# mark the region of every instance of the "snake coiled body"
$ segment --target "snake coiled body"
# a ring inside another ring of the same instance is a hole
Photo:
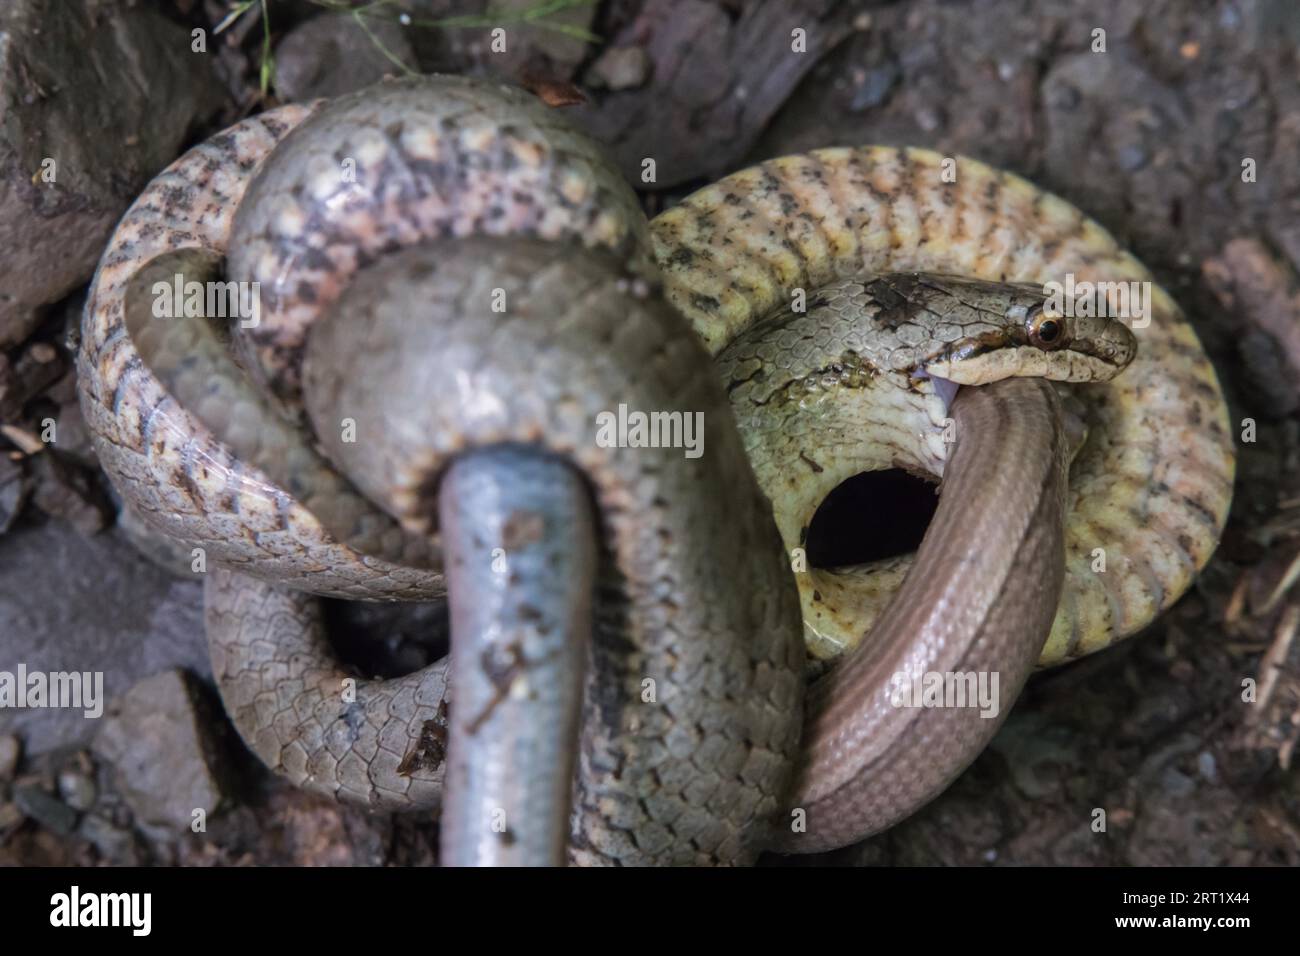
[[[746,862],[770,842],[782,800],[810,811],[810,830],[779,845],[802,851],[854,840],[910,812],[974,756],[963,749],[927,767],[905,768],[875,797],[857,783],[880,759],[926,761],[929,736],[950,731],[872,699],[894,665],[859,654],[841,682],[876,681],[859,708],[816,688],[794,791],[788,790],[799,750],[802,649],[788,555],[770,512],[787,510],[771,468],[752,474],[741,451],[761,430],[738,433],[723,384],[686,322],[654,296],[654,249],[670,301],[716,354],[801,289],[816,290],[842,277],[921,271],[1040,283],[1065,268],[1086,276],[1147,278],[1144,269],[1073,208],[1016,179],[963,159],[956,184],[941,181],[934,154],[883,149],[829,151],[767,163],[700,192],[646,228],[630,194],[590,142],[518,91],[443,78],[394,85],[324,106],[288,107],[242,123],[176,161],[128,212],[103,259],[87,307],[80,364],[83,405],[105,467],[130,504],[163,533],[206,552],[209,562],[304,592],[367,599],[439,599],[446,591],[434,504],[440,478],[455,456],[475,447],[532,446],[571,464],[590,486],[604,542],[569,854],[577,862]],[[1219,388],[1191,329],[1160,291],[1135,364],[1114,383],[1089,386],[1081,408],[1089,436],[1071,471],[1065,530],[1065,590],[1042,664],[1086,653],[1133,632],[1176,598],[1207,558],[1226,514],[1233,464]],[[376,807],[432,806],[442,789],[449,705],[444,662],[396,682],[358,682],[351,697],[339,694],[348,674],[331,660],[311,598],[215,569],[205,590],[215,673],[241,733],[267,763],[300,784]],[[1044,386],[1012,381],[985,395],[959,396],[951,414],[982,435],[1013,407],[1048,411],[1000,447],[1038,449],[1020,521],[995,521],[1006,581],[1021,581],[1055,552],[1060,446]],[[262,324],[235,339],[243,367],[203,328],[170,329],[135,320],[152,259],[159,270],[217,271],[228,249],[227,277],[264,283]],[[1024,608],[1001,584],[987,589],[975,627],[931,641],[931,660],[984,669],[1002,666],[980,634],[1021,626],[1017,688],[1041,644],[1043,595]],[[608,450],[592,442],[592,416],[619,406],[704,412],[706,457],[696,462],[675,449]],[[920,389],[888,419],[895,457],[936,473],[944,467],[933,392]],[[957,439],[972,507],[1011,508]],[[939,548],[931,566],[963,602],[973,596]],[[1086,571],[1093,546],[1107,549],[1108,577]],[[171,354],[177,372],[163,385],[150,366]],[[821,635],[808,608],[814,590],[801,581],[806,627]],[[496,289],[518,305],[499,314],[487,304]],[[363,359],[355,379],[342,369],[349,353]],[[996,722],[962,739],[982,746]],[[245,368],[268,392],[243,391]],[[361,440],[342,438],[343,418],[354,422]],[[834,640],[812,648],[833,657]]]
[[[1062,387],[1062,397],[1087,437],[1072,457],[1064,513],[1064,575],[1059,606],[1037,663],[1045,667],[1097,651],[1138,632],[1181,595],[1212,554],[1227,517],[1236,465],[1225,404],[1215,373],[1186,318],[1146,269],[1102,228],[1069,204],[1013,175],[965,158],[949,159],[927,150],[868,147],[824,150],[768,161],[702,189],[651,222],[667,295],[723,364],[761,484],[774,506],[786,548],[801,547],[813,505],[829,488],[858,471],[897,467],[941,477],[946,468],[943,412],[929,387],[880,389],[882,415],[854,408],[846,387],[898,372],[891,366],[845,369],[840,340],[796,333],[764,338],[760,328],[799,293],[844,286],[844,277],[916,272],[950,274],[999,283],[1131,281],[1150,284],[1149,322],[1133,322],[1138,353],[1122,374],[1108,381]],[[780,838],[786,851],[827,850],[878,831],[913,811],[969,761],[952,757],[955,733],[988,741],[997,722],[945,724],[944,713],[893,707],[891,680],[939,669],[956,654],[973,651],[956,671],[990,673],[1005,665],[1015,687],[1013,655],[981,654],[980,647],[1002,630],[1029,627],[1036,608],[1006,613],[1014,595],[976,600],[985,575],[1031,553],[1042,523],[1026,522],[1020,550],[1003,554],[989,529],[982,545],[941,555],[940,528],[966,520],[960,542],[978,541],[969,509],[1019,524],[1045,497],[1008,495],[989,477],[979,491],[935,516],[922,547],[920,576],[907,556],[846,574],[812,570],[798,575],[808,647],[827,661],[858,649],[812,689],[803,755],[790,802],[809,814],[808,831]],[[1049,546],[1039,551],[1040,569],[1022,568],[1014,586],[1045,585],[1054,575]],[[772,381],[799,383],[806,393],[770,415]],[[872,306],[887,328],[906,320],[887,295]],[[780,370],[756,385],[746,382],[746,359]],[[1034,474],[1029,443],[1002,464]],[[952,371],[941,360],[931,365],[942,377]],[[1041,415],[1042,403],[1030,403],[1024,412]],[[822,440],[799,440],[799,430]]]
[[[1139,631],[1182,594],[1213,551],[1228,513],[1235,465],[1226,407],[1215,373],[1183,313],[1143,266],[1103,229],[1073,206],[1011,174],[963,157],[950,159],[928,150],[868,147],[821,150],[770,161],[728,177],[694,194],[651,222],[669,300],[686,315],[715,355],[765,315],[788,303],[793,289],[814,290],[847,275],[886,272],[936,272],[1040,287],[1073,274],[1076,283],[1132,281],[1151,284],[1149,325],[1133,329],[1139,345],[1135,361],[1114,381],[1071,387],[1090,434],[1071,465],[1066,528],[1067,576],[1061,606],[1040,660],[1044,667],[1094,652]],[[879,442],[903,460],[926,457],[895,437],[901,433],[929,436],[941,427],[918,402],[880,431]],[[906,562],[889,569],[888,593],[906,569]],[[1094,571],[1098,548],[1104,552],[1106,571]],[[777,495],[776,484],[760,471],[768,495]],[[820,653],[832,657],[841,647],[820,644]]]
[[[244,123],[177,161],[129,211],[98,272],[87,311],[82,364],[83,400],[107,470],[147,521],[178,540],[207,549],[208,560],[315,593],[380,599],[436,597],[445,591],[436,546],[428,569],[402,566],[339,544],[369,518],[334,500],[356,498],[351,488],[332,492],[310,511],[285,489],[324,489],[310,441],[286,451],[291,435],[273,424],[274,404],[225,389],[236,377],[216,349],[192,347],[202,331],[145,319],[162,341],[128,332],[133,287],[143,298],[151,284],[142,264],[186,249],[220,257],[230,245],[231,219],[255,170],[269,176],[276,197],[310,206],[326,183],[366,206],[370,182],[403,181],[407,229],[374,242],[388,253],[405,243],[418,261],[388,255],[375,264],[363,215],[345,239],[324,244],[302,210],[274,204],[269,217],[248,216],[251,239],[238,248],[287,247],[331,275],[265,296],[262,333],[302,290],[321,298],[334,272],[369,264],[398,271],[368,280],[430,302],[423,280],[436,275],[437,346],[409,374],[450,394],[412,409],[413,420],[350,409],[378,481],[416,507],[398,513],[418,534],[420,489],[439,476],[438,458],[481,443],[543,443],[585,473],[602,511],[611,568],[597,625],[612,637],[594,642],[573,834],[573,859],[586,862],[744,862],[760,850],[798,747],[801,687],[796,598],[771,520],[745,459],[720,383],[685,323],[660,301],[639,296],[635,249],[645,221],[615,215],[630,204],[630,191],[593,160],[595,148],[524,93],[457,80],[384,89],[393,122],[381,121],[363,96],[337,101],[322,111],[326,127],[349,111],[367,113],[361,132],[331,146],[340,161],[357,159],[359,187],[275,147],[310,111],[292,107]],[[222,695],[241,732],[267,763],[303,785],[380,808],[430,804],[442,786],[447,702],[442,664],[399,682],[359,683],[349,701],[305,601],[214,570],[207,584],[209,636]],[[666,448],[621,456],[590,441],[592,415],[622,402],[703,412],[717,467]],[[502,210],[446,201],[438,180],[459,170],[496,178]],[[184,405],[165,390],[135,347],[145,341],[158,359],[172,353],[172,333],[199,368],[179,371],[171,387],[195,391]],[[439,413],[463,416],[455,426],[420,430],[424,460],[398,465],[403,434]],[[416,242],[496,230],[545,244],[416,246]],[[490,309],[494,287],[525,306],[499,316]],[[211,423],[258,460],[242,461],[211,434]],[[592,363],[593,341],[632,362]],[[734,573],[761,584],[757,596],[725,586]],[[393,136],[418,157],[395,170]],[[612,251],[584,257],[576,237]],[[276,331],[265,350],[275,354],[289,332]],[[430,355],[443,356],[443,371],[430,375]],[[402,357],[397,330],[386,361]],[[199,421],[187,408],[207,408],[212,421]],[[651,703],[643,700],[647,679],[657,687]],[[454,392],[472,386],[477,404]],[[362,401],[375,384],[362,376]],[[508,205],[516,188],[528,202]],[[221,401],[201,401],[216,386]],[[318,140],[298,138],[308,153]]]

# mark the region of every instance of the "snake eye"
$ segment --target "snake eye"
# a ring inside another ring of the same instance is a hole
[[[1063,319],[1059,317],[1046,315],[1043,310],[1042,306],[1035,306],[1029,313],[1026,319],[1026,325],[1029,341],[1036,347],[1046,350],[1054,350],[1064,344],[1065,330]]]

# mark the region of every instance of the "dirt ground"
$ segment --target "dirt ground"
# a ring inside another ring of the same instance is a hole
[[[261,93],[263,30],[254,10],[235,22],[216,53],[223,105],[193,123],[191,143],[269,102],[369,80],[399,60],[424,70],[497,74],[558,98],[586,98],[564,110],[611,146],[630,175],[647,155],[658,159],[658,182],[642,196],[651,214],[716,176],[770,156],[824,146],[875,143],[922,146],[1003,166],[1065,197],[1106,226],[1154,271],[1192,319],[1219,373],[1239,442],[1235,501],[1221,547],[1191,592],[1144,634],[1103,653],[1034,678],[992,746],[948,792],[903,825],[846,851],[771,864],[1294,865],[1300,861],[1300,784],[1292,752],[1300,727],[1300,594],[1289,591],[1300,566],[1300,6],[1291,0],[913,0],[907,2],[611,0],[559,12],[597,41],[521,26],[525,40],[505,59],[487,52],[484,28],[384,27],[379,39],[304,23],[324,12],[316,3],[270,2],[276,79]],[[118,794],[119,779],[71,726],[15,722],[0,712],[0,733],[20,737],[24,753],[7,783],[0,771],[0,862],[318,863],[417,864],[435,859],[436,825],[415,819],[376,817],[318,802],[274,781],[228,733],[221,734],[230,797],[202,835],[141,827]],[[61,508],[30,501],[0,538],[0,649],[56,664],[65,641],[119,669],[114,692],[157,670],[180,667],[193,675],[193,698],[212,703],[198,626],[201,590],[136,558],[121,528],[97,530],[85,488]],[[351,634],[352,659],[370,671],[402,671],[428,658],[430,612],[338,607],[337,632]],[[161,9],[185,30],[216,25],[230,4],[180,0]],[[34,422],[71,395],[65,374],[34,391],[10,422]],[[49,311],[34,339],[63,352],[62,328],[80,304],[75,293]],[[482,12],[483,3],[386,4],[384,17],[408,9],[417,19]],[[791,29],[806,30],[807,53],[790,57]],[[1256,701],[1242,701],[1246,680],[1259,682]],[[123,634],[154,649],[120,648]]]

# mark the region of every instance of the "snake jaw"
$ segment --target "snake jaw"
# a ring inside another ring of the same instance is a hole
[[[1055,381],[1078,383],[1106,382],[1115,377],[1128,364],[1071,349],[1048,353],[1027,345],[1000,350],[966,362],[943,357],[927,365],[925,370],[930,378],[950,381],[956,385],[979,386],[1014,377],[1035,377]]]
[[[910,294],[915,297],[907,302],[910,313],[931,312],[943,319],[936,329],[957,327],[967,334],[948,338],[919,365],[932,377],[946,379],[961,385],[983,385],[1011,377],[1038,377],[1056,381],[1085,382],[1109,381],[1134,359],[1138,347],[1133,334],[1121,320],[1107,315],[1076,315],[1072,309],[1061,310],[1042,286],[1029,283],[997,283],[960,277],[911,273],[889,277],[895,295]]]
[[[924,371],[931,378],[948,380],[959,385],[983,385],[1011,377],[1039,377],[1054,381],[1092,383],[1109,381],[1125,369],[1137,354],[1137,342],[1132,332],[1119,320],[1106,317],[1058,317],[1066,326],[1059,345],[1045,347],[1032,343],[1029,336],[1019,331],[1025,326],[1009,322],[1007,328],[955,343],[924,364]]]

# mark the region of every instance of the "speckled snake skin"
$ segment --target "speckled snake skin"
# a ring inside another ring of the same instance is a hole
[[[996,368],[1013,352],[1054,352],[1014,339],[1036,298],[1027,291],[1016,316],[984,316],[985,356],[926,353],[892,341],[888,389],[865,340],[845,359],[855,320],[886,318],[892,301],[932,303],[931,316],[891,322],[895,333],[973,309],[960,280],[910,296],[889,274],[921,271],[1037,284],[1072,270],[1078,279],[1150,277],[1075,209],[1011,176],[960,159],[956,183],[943,182],[934,153],[877,148],[826,151],[770,162],[701,191],[645,227],[632,195],[590,142],[520,91],[442,77],[393,85],[322,105],[283,108],[244,122],[193,150],[157,178],[124,219],[103,259],[87,306],[80,363],[82,400],[104,466],[131,506],[162,533],[206,552],[209,638],[224,701],[246,740],[268,764],[298,784],[379,808],[435,805],[442,791],[449,706],[446,661],[396,681],[355,681],[331,659],[311,593],[365,599],[430,599],[445,595],[436,506],[438,478],[457,453],[501,444],[539,447],[574,465],[592,488],[603,547],[571,829],[573,863],[749,863],[764,845],[803,852],[851,842],[912,812],[966,765],[998,725],[919,721],[881,704],[891,675],[922,660],[901,651],[915,627],[934,635],[927,666],[1002,667],[988,634],[1016,631],[1002,714],[1030,668],[1089,653],[1139,629],[1179,595],[1208,558],[1226,516],[1234,468],[1222,395],[1192,331],[1163,291],[1133,356],[1113,328],[1072,325],[1074,363]],[[899,465],[945,477],[945,494],[918,561],[953,591],[927,591],[920,580],[885,614],[909,562],[863,570],[788,572],[812,511],[826,491],[858,471]],[[219,278],[262,283],[261,323],[226,340],[202,324],[130,322],[128,304],[170,273]],[[594,415],[619,407],[704,413],[706,455],[696,461],[673,449],[606,449],[592,441]],[[1022,378],[953,395],[941,381],[979,385],[1011,373],[1099,382],[1063,398],[1087,431],[1064,493],[1056,483],[1064,453],[1051,388]],[[801,752],[800,596],[809,649],[832,659],[878,622],[863,650],[813,687]],[[979,610],[975,628],[948,635],[931,611],[951,593]],[[671,302],[719,358],[721,377],[683,319],[654,294],[656,258]],[[1015,521],[974,519],[970,508],[1018,499]],[[951,573],[957,558],[989,568],[989,582],[972,588]],[[807,833],[771,829],[790,806],[808,813]],[[809,311],[775,317],[796,289],[808,290]],[[827,331],[813,348],[797,343],[802,322]],[[1038,656],[1060,584],[1064,540],[1064,588],[1050,637]],[[851,448],[825,439],[863,425]],[[491,309],[493,289],[525,308]],[[753,373],[774,358],[784,380]],[[1093,548],[1105,549],[1107,571],[1093,572]],[[959,555],[975,534],[988,553]],[[340,437],[344,418],[356,423],[357,441]],[[957,450],[941,435],[952,416]],[[169,357],[166,385],[152,371]]]

